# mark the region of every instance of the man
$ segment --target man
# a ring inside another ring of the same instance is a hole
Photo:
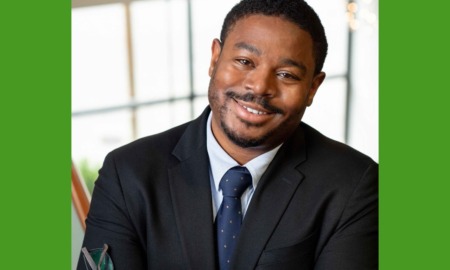
[[[195,120],[162,133],[135,141],[110,153],[106,158],[95,186],[83,246],[90,251],[108,245],[108,253],[116,269],[346,269],[377,269],[378,225],[377,164],[366,156],[340,143],[330,140],[301,121],[305,109],[312,104],[314,96],[325,77],[322,69],[327,49],[327,43],[323,27],[315,12],[302,0],[281,1],[243,0],[232,9],[225,19],[220,38],[213,41],[210,66],[209,107]],[[85,256],[81,255],[78,269],[86,269]]]

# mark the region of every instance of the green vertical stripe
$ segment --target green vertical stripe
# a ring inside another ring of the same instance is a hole
[[[449,253],[450,233],[450,177],[448,171],[450,159],[449,109],[448,62],[450,45],[448,39],[448,4],[444,1],[437,2],[417,1],[392,1],[382,0],[380,4],[380,168],[381,175],[380,192],[380,230],[380,269],[450,269]]]
[[[2,263],[1,269],[69,269],[70,263],[70,5],[70,1],[30,1],[2,1],[0,12],[0,119],[1,126],[0,149],[1,164],[0,171],[0,225],[0,259]]]

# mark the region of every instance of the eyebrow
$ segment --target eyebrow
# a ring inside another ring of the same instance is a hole
[[[282,64],[285,65],[294,66],[298,68],[303,72],[306,73],[307,71],[307,69],[305,65],[294,60],[287,58],[283,58],[281,61]]]
[[[234,45],[235,48],[242,49],[246,50],[259,56],[261,55],[261,51],[254,46],[246,43],[244,42],[239,42]]]

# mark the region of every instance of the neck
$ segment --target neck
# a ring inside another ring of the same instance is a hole
[[[238,164],[243,165],[247,163],[251,160],[264,153],[267,152],[262,150],[256,149],[243,148],[235,145],[232,143],[229,144],[218,141],[220,145],[228,155],[230,155]]]
[[[251,160],[273,149],[274,147],[270,148],[265,146],[251,147],[242,147],[237,145],[229,139],[225,133],[216,125],[214,121],[212,121],[211,129],[212,133],[216,140],[223,150],[239,164],[243,165],[247,163]]]

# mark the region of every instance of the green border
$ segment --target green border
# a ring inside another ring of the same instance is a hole
[[[1,185],[0,192],[1,234],[0,254],[2,269],[70,269],[70,199],[70,48],[70,17],[71,5],[70,1],[53,0],[49,1],[30,1],[3,1],[0,10],[1,41],[0,46],[0,108],[1,138],[0,142],[1,160]]]
[[[36,269],[44,266],[48,269],[66,269],[70,262],[70,38],[70,1],[30,1],[3,1],[0,13],[1,42],[0,47],[0,76],[1,168],[0,211],[2,215],[0,257],[4,269]],[[380,219],[380,269],[444,269],[450,265],[448,260],[450,191],[448,167],[449,134],[447,130],[449,90],[442,78],[446,78],[449,43],[445,38],[448,10],[443,4],[435,3],[414,4],[409,1],[385,1],[380,1]]]
[[[448,4],[433,2],[393,1],[380,1],[380,163],[380,269],[450,269],[449,253],[450,233],[450,172],[449,145],[450,135],[448,130],[450,93],[448,83],[443,80],[448,78],[448,53],[450,46],[447,36],[448,30]]]

